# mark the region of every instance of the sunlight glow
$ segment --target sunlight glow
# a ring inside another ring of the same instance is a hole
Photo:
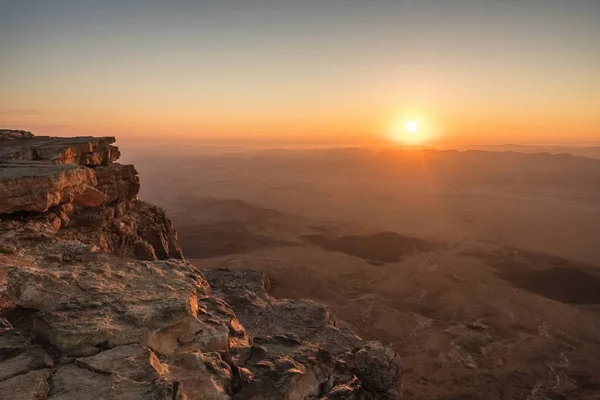
[[[420,113],[410,110],[396,116],[387,127],[386,134],[387,138],[393,142],[399,143],[405,145],[422,145],[431,144],[439,135],[431,120]]]
[[[419,125],[417,121],[411,120],[406,123],[405,128],[406,132],[410,133],[414,133],[418,132],[419,128]]]

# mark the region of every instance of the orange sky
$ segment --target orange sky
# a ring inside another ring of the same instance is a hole
[[[568,6],[559,2],[499,2],[445,1],[353,2],[334,0],[326,3],[308,0],[302,4],[266,2],[225,4],[188,3],[166,6],[158,2],[61,2],[26,1],[4,6],[0,18],[0,34],[3,38],[0,68],[0,126],[33,130],[40,134],[75,135],[117,135],[121,137],[189,137],[201,139],[294,141],[299,138],[317,143],[368,144],[389,140],[387,133],[399,118],[417,118],[439,143],[600,143],[600,23],[600,2],[573,0]]]

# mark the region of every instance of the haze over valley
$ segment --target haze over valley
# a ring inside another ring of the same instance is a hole
[[[180,157],[171,156],[179,150],[174,146],[161,154],[138,155],[132,160],[140,172],[143,197],[164,206],[176,226],[184,253],[198,267],[241,266],[266,271],[272,280],[272,295],[283,298],[313,298],[328,304],[341,321],[365,337],[390,341],[405,363],[404,394],[406,399],[494,399],[597,398],[599,378],[594,359],[598,358],[600,257],[597,239],[600,235],[600,160],[564,154],[474,151],[443,151],[405,147],[274,150],[250,150],[197,147],[198,155],[183,149]]]

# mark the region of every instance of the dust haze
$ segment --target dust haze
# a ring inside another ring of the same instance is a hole
[[[600,307],[600,147],[516,146],[463,147],[446,150],[389,146],[377,148],[261,149],[199,144],[190,146],[147,146],[123,151],[138,168],[142,183],[140,197],[164,207],[175,224],[185,256],[201,269],[238,264],[267,272],[272,279],[274,297],[312,298],[326,303],[344,326],[349,326],[365,338],[388,340],[402,357],[405,368],[404,399],[596,399],[600,390]]]

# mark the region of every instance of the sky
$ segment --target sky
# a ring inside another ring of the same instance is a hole
[[[213,0],[92,0],[0,0],[0,127],[26,129],[46,135],[113,135],[134,140],[187,138],[232,141],[297,141],[339,144],[368,144],[396,139],[406,122],[415,120],[428,141],[443,143],[600,143],[600,0]]]

